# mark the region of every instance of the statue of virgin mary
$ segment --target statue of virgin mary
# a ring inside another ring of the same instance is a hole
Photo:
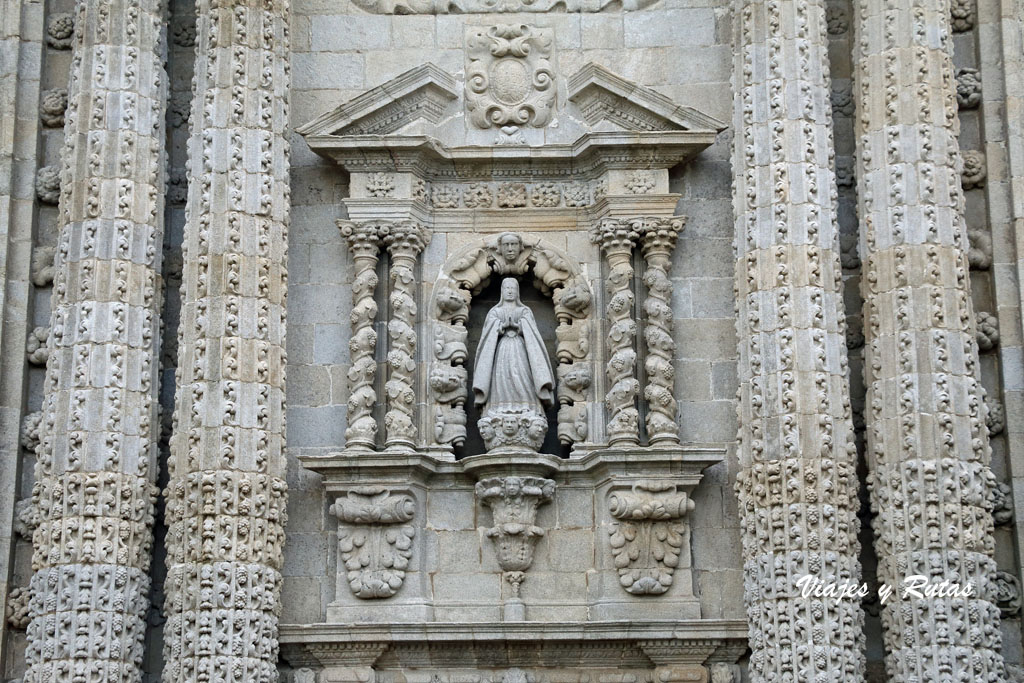
[[[473,379],[474,402],[482,410],[478,428],[489,451],[497,448],[536,451],[542,445],[548,426],[545,410],[554,403],[554,377],[549,359],[532,312],[521,302],[518,281],[511,277],[502,280],[500,301],[487,313],[476,355]]]

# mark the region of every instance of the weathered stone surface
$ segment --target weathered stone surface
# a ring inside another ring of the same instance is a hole
[[[289,3],[247,1],[230,3],[202,0],[197,5],[195,68],[189,188],[184,241],[175,415],[167,490],[167,567],[163,681],[191,682],[208,676],[209,680],[267,681],[277,679],[277,635],[286,512],[284,440],[285,340],[289,203],[289,145],[286,135],[289,82]]]
[[[859,115],[857,135],[858,189],[863,267],[861,290],[864,301],[867,444],[866,448],[879,580],[894,585],[913,573],[974,587],[972,596],[959,600],[940,600],[903,594],[881,607],[889,678],[922,681],[950,677],[982,681],[1003,680],[998,610],[989,581],[995,570],[990,490],[993,484],[985,407],[975,332],[959,156],[956,87],[951,56],[951,29],[964,30],[970,1],[924,5],[910,1],[863,0],[858,7],[856,70]],[[983,154],[964,152],[963,189],[980,185],[986,172]],[[920,179],[909,193],[907,172]],[[962,624],[948,631],[943,624]]]
[[[858,603],[849,600],[813,601],[801,597],[798,583],[804,576],[836,583],[860,581],[856,463],[847,361],[832,137],[824,1],[739,2],[735,4],[737,38],[734,161],[737,331],[739,339],[740,472],[735,483],[744,535],[745,593],[752,653],[750,665],[752,680],[862,680],[864,670],[863,614]]]
[[[38,522],[33,534],[32,580],[21,595],[32,597],[10,616],[20,624],[28,620],[25,681],[70,681],[87,674],[97,680],[141,681],[150,577],[155,498],[159,337],[161,294],[160,261],[163,227],[163,121],[166,91],[162,39],[164,4],[160,0],[79,2],[76,16],[51,14],[47,26],[47,41],[54,48],[72,47],[69,90],[44,103],[44,115],[66,119],[62,169],[43,167],[36,178],[39,199],[58,206],[60,227],[55,276],[40,271],[34,278],[39,285],[53,277],[50,326],[35,329],[26,348],[29,362],[47,365],[42,416],[35,438],[26,439],[37,455],[31,505]],[[53,253],[37,255],[42,270]]]

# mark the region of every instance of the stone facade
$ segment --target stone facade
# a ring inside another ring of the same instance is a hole
[[[290,683],[499,683],[1017,680],[1022,675],[1021,568],[1024,561],[1024,375],[1019,246],[1024,228],[1024,5],[1021,0],[445,0],[38,0],[0,0],[0,416],[7,438],[0,446],[0,678],[5,681],[286,681]],[[910,574],[972,586],[969,597],[878,596]],[[807,579],[868,586],[864,596],[803,595]],[[512,364],[478,363],[484,348]]]

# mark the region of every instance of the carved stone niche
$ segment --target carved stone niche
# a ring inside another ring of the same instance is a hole
[[[462,89],[452,75],[431,64],[416,67],[297,128],[312,149],[349,172],[351,196],[343,200],[349,217],[345,235],[386,233],[387,226],[420,225],[429,236],[417,257],[423,280],[408,287],[416,318],[416,368],[404,368],[405,447],[447,460],[466,453],[469,368],[474,361],[467,323],[474,300],[493,278],[512,276],[530,282],[549,299],[557,321],[555,359],[558,440],[563,450],[581,455],[610,442],[644,443],[643,425],[611,440],[605,431],[615,409],[638,425],[651,404],[658,402],[657,437],[672,440],[675,414],[671,365],[663,363],[665,377],[649,371],[643,387],[641,373],[658,349],[658,324],[672,309],[651,271],[669,262],[676,234],[686,220],[674,214],[680,196],[669,191],[669,171],[690,160],[712,143],[725,124],[595,64],[588,64],[562,84],[549,87],[557,54],[549,29],[539,17],[536,25],[471,25],[467,30],[467,86]],[[381,448],[387,425],[373,388],[376,376],[389,372],[383,388],[394,386],[393,306],[371,305],[387,285],[370,278],[364,305],[352,309],[365,317],[363,331],[388,330],[369,341],[356,368],[364,379],[359,448],[364,452]],[[384,239],[359,242],[366,272],[372,274],[378,259],[395,259]],[[603,298],[615,305],[632,300],[642,308],[637,321],[625,303],[613,330],[607,312],[594,304]],[[502,255],[501,242],[509,233],[519,240],[512,258]],[[642,253],[646,263],[635,286],[629,263]],[[494,138],[496,127],[508,138],[513,127],[515,140]],[[667,236],[656,249],[658,225]],[[565,102],[553,100],[555,91],[565,92]]]

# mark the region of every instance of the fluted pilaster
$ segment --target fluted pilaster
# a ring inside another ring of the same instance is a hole
[[[740,506],[746,579],[745,592],[752,650],[751,681],[863,681],[864,665],[863,613],[857,600],[802,597],[800,579],[810,577],[831,583],[859,583],[856,456],[851,415],[842,301],[824,0],[736,0],[734,187],[737,325],[739,344],[740,473],[736,485]]]
[[[162,62],[164,9],[162,0],[80,0],[77,4],[61,178],[59,246],[52,299],[50,353],[45,383],[44,416],[32,497],[40,524],[35,530],[25,682],[76,680],[140,681],[149,594],[156,459],[159,324],[164,170],[163,133],[166,81]]]
[[[279,613],[286,496],[284,448],[285,316],[289,197],[287,123],[289,38],[287,0],[197,1],[196,56],[187,212],[174,430],[171,443],[170,482],[167,489],[168,557],[164,682],[223,681],[265,682],[277,679],[277,619]]]
[[[879,581],[899,586],[908,574],[973,585],[973,597],[942,599],[895,596],[882,610],[888,676],[900,681],[1003,681],[998,609],[989,599],[994,572],[988,437],[974,330],[960,172],[956,91],[951,53],[949,0],[862,0],[857,3],[856,61],[858,189],[863,277],[868,464]]]

